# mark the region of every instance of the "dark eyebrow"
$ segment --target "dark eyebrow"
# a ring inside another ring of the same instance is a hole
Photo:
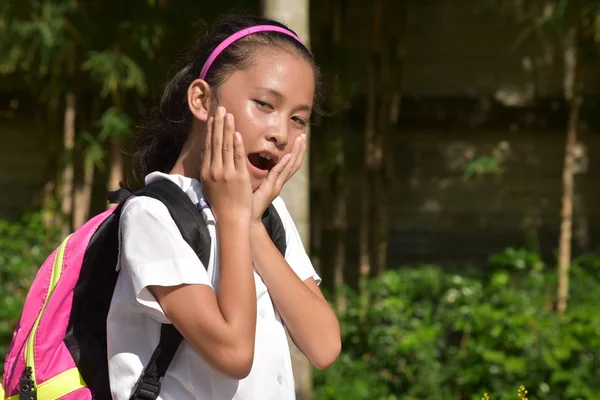
[[[255,87],[254,89],[265,91],[269,93],[280,100],[284,98],[283,94],[276,90],[271,88],[259,87]],[[298,111],[303,111],[312,112],[312,107],[308,105],[301,105],[297,107],[294,109]]]

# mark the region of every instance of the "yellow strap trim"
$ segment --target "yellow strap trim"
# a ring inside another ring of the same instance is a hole
[[[5,397],[5,393],[1,383],[0,381],[0,400],[4,400],[6,399]]]
[[[54,400],[87,386],[80,374],[78,368],[72,368],[52,378],[37,386],[37,399]],[[4,393],[0,386],[0,394],[2,395],[0,399],[4,400],[19,400],[19,394],[6,399]]]

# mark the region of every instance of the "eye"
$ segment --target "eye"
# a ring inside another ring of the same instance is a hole
[[[255,99],[256,100],[253,100],[258,106],[262,108],[266,108],[272,110],[274,109],[272,105],[270,103],[263,101]]]
[[[307,125],[307,121],[299,117],[292,117],[292,120],[304,127],[305,126]]]

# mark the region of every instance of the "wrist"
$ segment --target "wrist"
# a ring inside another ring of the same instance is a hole
[[[266,230],[264,224],[262,223],[262,219],[258,219],[252,218],[250,221],[250,229],[252,232],[256,232]]]
[[[251,223],[255,224],[262,223],[262,219],[264,212],[264,210],[261,211],[263,212],[259,212],[257,208],[255,208],[252,213],[251,218]]]
[[[226,214],[219,218],[215,216],[216,221],[220,229],[225,229],[229,228],[237,230],[249,230],[251,225],[251,220],[250,216],[241,214],[231,213]]]

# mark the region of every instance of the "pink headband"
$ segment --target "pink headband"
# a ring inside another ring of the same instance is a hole
[[[200,76],[201,79],[205,79],[207,73],[210,67],[217,57],[222,52],[231,44],[239,39],[256,32],[277,32],[285,34],[295,39],[302,44],[303,44],[299,37],[287,29],[272,25],[258,25],[249,28],[243,29],[231,35],[216,47],[212,52],[206,61],[201,71]]]

